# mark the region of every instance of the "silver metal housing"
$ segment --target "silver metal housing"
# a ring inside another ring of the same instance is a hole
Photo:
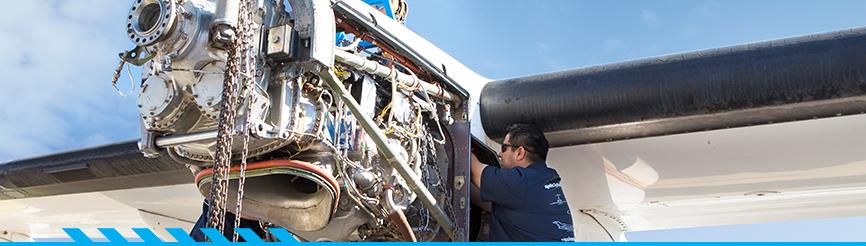
[[[130,39],[138,45],[143,46],[152,44],[163,39],[166,35],[174,26],[177,16],[177,8],[174,1],[170,0],[137,0],[132,6],[127,21],[127,32]]]

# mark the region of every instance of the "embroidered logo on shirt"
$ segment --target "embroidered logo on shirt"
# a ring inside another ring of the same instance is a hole
[[[574,229],[573,225],[565,223],[558,221],[553,221],[552,223],[557,226],[557,229],[567,231],[573,232],[574,230]]]
[[[544,185],[544,188],[548,190],[554,188],[561,188],[561,184],[558,182],[554,183],[551,183]]]
[[[562,194],[555,194],[556,198],[556,201],[550,203],[550,205],[560,205],[567,204],[567,202],[562,198]]]
[[[565,238],[564,238],[559,239],[563,242],[575,242],[575,238],[573,237],[567,237]]]

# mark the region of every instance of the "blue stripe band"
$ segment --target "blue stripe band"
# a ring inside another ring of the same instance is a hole
[[[286,229],[282,228],[268,228],[269,232],[281,242],[286,243],[293,243],[298,241],[293,237],[291,233],[289,233]]]
[[[133,231],[141,238],[143,242],[152,243],[159,243],[163,241],[157,237],[150,229],[146,228],[132,228]]]
[[[82,229],[76,228],[63,228],[63,230],[74,242],[79,243],[92,243],[93,241],[80,230]]]
[[[223,234],[219,232],[219,231],[213,228],[202,228],[199,230],[209,238],[211,242],[218,243],[229,243],[229,240],[223,236]]]
[[[165,229],[175,240],[176,241],[180,243],[194,243],[195,241],[190,237],[188,233],[181,228],[165,228]]]
[[[121,243],[128,242],[116,229],[112,228],[98,228],[99,231],[107,238],[109,242],[117,242]]]
[[[255,243],[260,243],[265,242],[258,235],[249,228],[235,228],[235,230],[246,242]]]

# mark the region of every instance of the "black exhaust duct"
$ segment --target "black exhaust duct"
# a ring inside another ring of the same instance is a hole
[[[490,82],[484,87],[481,96],[481,119],[486,132],[491,138],[502,141],[507,124],[521,122],[538,124],[545,132],[552,146],[563,146],[747,126],[863,113],[866,109],[866,28],[855,29],[693,52]]]

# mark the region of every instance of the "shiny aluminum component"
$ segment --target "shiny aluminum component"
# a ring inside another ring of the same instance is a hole
[[[196,83],[197,71],[207,64],[216,61],[224,61],[226,56],[224,51],[212,48],[208,44],[208,25],[212,22],[215,6],[213,2],[205,0],[184,0],[180,5],[171,0],[142,0],[134,4],[129,16],[132,19],[138,19],[148,23],[149,15],[155,16],[154,30],[150,32],[139,32],[131,22],[128,31],[131,40],[144,47],[148,54],[157,54],[150,62],[158,74],[160,71],[177,83],[181,89]],[[143,41],[146,36],[148,42]],[[136,8],[136,5],[144,5]]]
[[[149,78],[143,86],[140,95],[140,112],[145,122],[143,127],[150,131],[158,131],[164,137],[169,137],[173,134],[187,134],[215,130],[222,99],[222,83],[225,67],[226,51],[214,48],[208,44],[208,29],[213,22],[216,6],[215,2],[204,0],[171,1],[167,0],[143,0],[134,3],[128,20],[141,20],[142,25],[130,22],[130,31],[138,36],[131,36],[132,41],[142,46],[146,53],[153,58],[144,65],[143,76]],[[173,150],[178,156],[200,162],[213,162],[215,140],[211,139],[175,145]],[[269,103],[267,92],[258,89],[252,91],[252,96],[244,100],[252,100],[252,120],[259,120],[268,114]],[[284,139],[252,139],[249,146],[251,157],[267,153],[289,143]],[[153,15],[154,25],[158,27],[165,25],[166,29],[154,29],[151,33],[141,29],[149,23],[149,15]],[[142,35],[156,35],[148,38],[146,43],[135,41]],[[233,152],[240,153],[242,146],[232,146]],[[315,123],[316,119],[298,119]],[[243,109],[238,109],[242,115],[248,113]],[[257,39],[254,35],[251,43],[257,43]]]
[[[165,38],[170,30],[175,26],[177,15],[177,6],[173,0],[137,0],[133,5],[127,20],[127,32],[130,39],[138,45],[143,46],[152,44]]]
[[[239,0],[223,0],[221,1],[217,1],[216,11],[214,20],[210,27],[211,44],[215,47],[221,49],[228,49],[231,45],[232,40],[235,38],[238,19],[241,1]]]
[[[201,132],[179,135],[171,135],[173,136],[159,138],[155,140],[156,146],[161,147],[167,147],[182,144],[196,142],[216,138],[218,132],[214,131],[207,131],[205,132]]]
[[[356,187],[369,196],[374,196],[380,192],[381,184],[378,175],[366,170],[356,170],[351,177],[356,185]]]
[[[201,69],[201,75],[198,77],[198,81],[190,87],[192,95],[198,107],[204,115],[213,120],[218,120],[220,105],[222,101],[221,91],[223,87],[222,82],[223,76],[222,74],[225,68],[225,62],[214,62],[206,65]]]
[[[337,61],[367,72],[394,80],[399,83],[406,89],[411,90],[422,90],[430,94],[431,96],[438,97],[451,101],[456,99],[458,97],[438,86],[425,81],[421,80],[414,76],[397,71],[393,68],[389,68],[374,61],[369,60],[363,57],[340,50],[335,50],[335,56]]]
[[[443,158],[447,151],[437,114],[451,104],[458,105],[463,99],[432,81],[417,78],[413,73],[430,75],[429,71],[408,70],[403,68],[418,68],[417,64],[395,64],[399,69],[379,65],[375,57],[362,57],[335,47],[336,24],[332,2],[325,0],[255,1],[251,0],[142,0],[135,2],[129,16],[130,38],[137,44],[136,55],[143,65],[142,77],[146,79],[139,96],[143,126],[141,150],[152,157],[164,150],[176,162],[194,166],[200,191],[212,200],[209,225],[215,227],[229,226],[222,218],[226,211],[285,227],[303,239],[316,241],[433,239],[443,231],[456,240],[462,240],[448,216],[450,191],[441,182],[450,167]],[[387,190],[390,194],[390,203],[381,202]],[[358,100],[349,95],[347,88],[356,92]],[[307,163],[300,166],[285,165],[297,161]],[[392,228],[403,228],[399,235],[392,232]],[[409,227],[420,227],[416,236]],[[405,215],[397,221],[393,215]],[[341,78],[331,72],[341,71]]]
[[[267,55],[275,59],[282,60],[286,60],[290,58],[293,53],[292,50],[292,46],[293,42],[292,37],[292,33],[293,31],[292,26],[287,24],[288,25],[282,25],[275,27],[270,28],[268,34],[268,38]]]
[[[180,118],[189,103],[178,91],[175,83],[160,76],[151,76],[145,80],[141,87],[141,92],[138,98],[138,105],[141,116],[147,129],[155,131],[162,131],[171,130],[171,128]]]

